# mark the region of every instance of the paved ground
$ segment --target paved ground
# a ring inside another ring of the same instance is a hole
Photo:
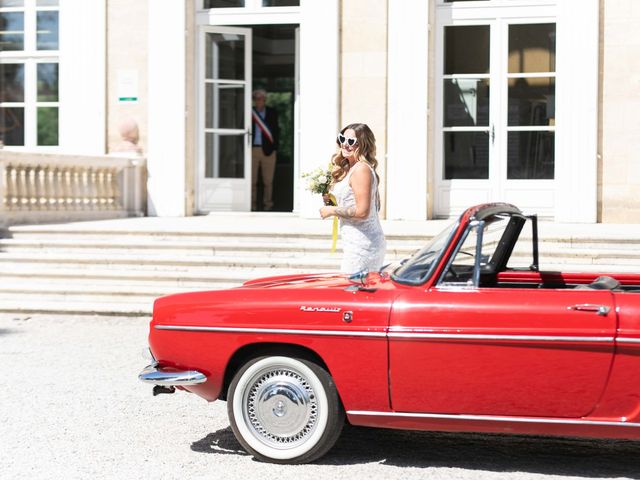
[[[146,363],[140,354],[146,343],[147,319],[91,317],[62,318],[47,316],[32,317],[0,315],[0,361],[4,391],[0,398],[0,479],[41,479],[58,478],[81,479],[224,479],[247,478],[276,479],[301,478],[328,479],[475,479],[640,478],[640,443],[477,435],[439,434],[348,428],[332,452],[316,464],[300,466],[279,466],[256,462],[241,450],[228,425],[224,403],[209,404],[192,395],[180,394],[152,397],[149,387],[137,381],[137,374]]]

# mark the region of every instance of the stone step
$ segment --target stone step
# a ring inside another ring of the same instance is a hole
[[[620,249],[598,250],[594,249],[572,248],[551,248],[540,244],[539,251],[540,264],[544,267],[545,263],[571,263],[579,265],[584,264],[598,263],[600,264],[610,262],[615,265],[622,264],[636,265],[640,269],[640,250]],[[528,251],[521,251],[515,250],[511,257],[527,258],[531,258],[532,253]]]
[[[99,245],[161,245],[182,244],[194,246],[225,244],[248,246],[259,245],[276,245],[298,247],[302,244],[311,244],[319,247],[331,245],[331,228],[319,233],[277,232],[271,233],[257,232],[239,233],[217,232],[168,232],[160,231],[150,232],[88,231],[90,232],[57,230],[28,232],[20,231],[14,231],[12,226],[5,236],[0,235],[0,244],[24,244],[41,245],[47,242],[57,243],[62,245],[67,244],[89,245],[93,243]],[[388,244],[413,245],[419,247],[424,245],[434,236],[429,234],[386,234]]]
[[[138,241],[127,243],[124,239],[119,243],[102,240],[41,239],[37,240],[3,239],[0,243],[0,252],[13,253],[39,253],[43,251],[61,253],[86,253],[106,255],[126,255],[134,252],[145,255],[165,255],[178,254],[186,256],[239,255],[279,257],[299,257],[307,255],[319,255],[324,256],[330,254],[331,243],[330,239],[303,241],[292,243],[222,242],[165,241],[159,242]],[[390,255],[396,256],[400,255],[407,256],[422,246],[414,243],[403,242],[389,242],[387,249]],[[336,254],[341,253],[342,249],[338,244]]]
[[[130,285],[134,283],[141,285],[197,286],[238,284],[250,279],[285,274],[307,273],[311,270],[304,270],[269,268],[224,268],[220,269],[194,268],[121,269],[96,267],[90,268],[79,268],[67,265],[44,269],[39,265],[17,263],[10,269],[0,271],[0,285],[13,282],[17,279],[38,280],[56,282],[83,282],[87,285],[99,282],[106,285]],[[317,269],[312,271],[324,272],[337,271],[337,268]]]
[[[80,281],[70,282],[48,282],[44,279],[23,279],[17,278],[8,285],[0,285],[0,298],[16,295],[25,294],[53,295],[78,298],[79,297],[99,297],[110,298],[115,296],[127,301],[137,298],[154,299],[162,295],[199,290],[211,290],[239,286],[242,282],[229,282],[222,284],[212,282],[186,286],[167,283],[142,284],[138,282],[120,283],[108,283],[100,282],[88,284]]]
[[[109,255],[96,255],[89,253],[54,253],[46,252],[30,254],[23,253],[6,252],[0,255],[0,276],[5,272],[9,272],[17,266],[28,264],[39,265],[43,268],[56,268],[60,266],[75,266],[79,269],[84,268],[90,269],[97,266],[110,269],[155,270],[169,267],[184,269],[204,270],[214,268],[222,269],[235,268],[272,268],[287,269],[297,271],[310,271],[335,268],[339,268],[340,260],[339,255],[288,257],[277,258],[273,257],[217,256],[158,255],[138,254],[130,254],[113,256]]]

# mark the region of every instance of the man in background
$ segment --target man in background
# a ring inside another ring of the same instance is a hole
[[[253,98],[254,106],[252,111],[253,131],[252,162],[252,210],[257,210],[257,188],[258,174],[260,170],[263,186],[262,210],[271,211],[273,207],[273,181],[277,155],[279,132],[277,112],[272,108],[266,106],[267,92],[261,88],[253,92]]]

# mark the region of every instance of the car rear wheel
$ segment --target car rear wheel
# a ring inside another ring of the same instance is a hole
[[[269,356],[252,359],[236,373],[230,385],[227,399],[229,419],[236,438],[249,453],[259,460],[277,463],[307,463],[321,457],[333,446],[340,434],[344,423],[344,412],[332,379],[326,370],[307,360],[283,356]]]

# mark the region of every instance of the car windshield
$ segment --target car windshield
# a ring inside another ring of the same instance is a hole
[[[393,273],[394,280],[404,283],[422,283],[429,277],[432,272],[432,268],[437,264],[452,236],[459,225],[459,221],[456,221],[431,240],[427,245],[402,262],[398,268],[397,267]]]

